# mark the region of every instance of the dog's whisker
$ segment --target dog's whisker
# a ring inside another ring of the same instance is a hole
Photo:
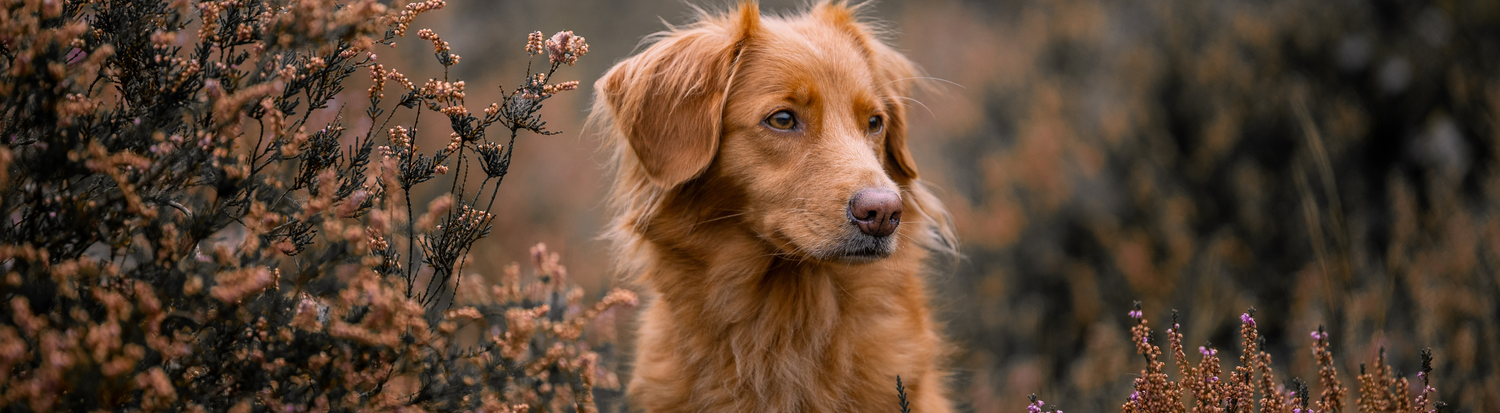
[[[922,107],[927,111],[928,111],[930,116],[936,117],[935,113],[924,103],[917,99],[909,97],[899,96],[897,97],[901,99],[908,100],[914,102]]]
[[[964,89],[968,89],[960,84],[955,82],[940,78],[928,76],[913,76],[911,77],[906,77],[895,79],[884,84],[881,86],[883,87],[892,83],[908,80],[931,80],[949,84]]]
[[[722,216],[702,221],[695,223],[695,225],[709,223],[717,221],[736,217],[745,215],[749,213],[749,209],[738,213]]]
[[[815,215],[821,217],[828,217],[829,215],[820,211],[813,210],[801,208],[788,208],[785,210],[792,212],[806,214],[810,214]]]

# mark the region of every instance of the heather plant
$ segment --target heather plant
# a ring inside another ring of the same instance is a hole
[[[0,298],[0,410],[26,412],[115,410],[170,411],[595,411],[593,388],[619,386],[584,335],[609,330],[591,321],[636,298],[620,289],[587,306],[555,254],[536,246],[529,276],[512,264],[493,286],[462,271],[468,256],[492,228],[493,207],[521,133],[551,135],[540,115],[543,101],[578,84],[552,81],[553,74],[589,52],[583,36],[531,34],[524,51],[542,67],[480,113],[468,112],[463,81],[448,78],[447,70],[462,60],[437,33],[424,28],[416,33],[444,69],[443,78],[417,83],[379,62],[376,48],[395,47],[419,15],[444,7],[444,1],[102,1],[13,1],[0,7]],[[362,71],[370,76],[364,111],[348,111],[344,89]],[[434,126],[452,132],[433,152],[419,147],[418,129]],[[422,210],[414,208],[414,187],[447,187]]]
[[[1137,298],[1149,308],[1179,308],[1189,357],[1201,343],[1230,344],[1240,341],[1238,314],[1251,305],[1277,372],[1294,371],[1316,390],[1317,360],[1309,333],[1323,324],[1350,395],[1357,393],[1352,374],[1386,347],[1393,368],[1416,373],[1422,347],[1435,349],[1433,377],[1446,402],[1465,411],[1500,411],[1500,190],[1500,31],[1500,9],[1495,2],[1387,1],[1116,2],[1092,0],[978,2],[952,1],[909,6],[898,12],[907,51],[933,75],[964,86],[941,96],[919,97],[936,115],[915,111],[930,137],[952,136],[930,147],[939,184],[946,189],[968,260],[942,290],[952,302],[948,324],[965,352],[960,357],[974,410],[1021,407],[1033,391],[1076,412],[1116,408],[1139,370],[1123,312]]]
[[[1135,308],[1127,314],[1137,323],[1129,330],[1136,353],[1144,357],[1146,366],[1134,380],[1134,389],[1120,408],[1127,413],[1237,412],[1321,413],[1346,411],[1347,390],[1339,378],[1330,347],[1330,334],[1321,327],[1310,333],[1313,343],[1311,350],[1317,362],[1320,393],[1314,398],[1303,380],[1295,378],[1284,383],[1277,382],[1270,354],[1264,351],[1266,340],[1259,333],[1253,307],[1240,316],[1241,351],[1239,365],[1225,375],[1218,349],[1209,343],[1198,347],[1199,359],[1195,364],[1186,353],[1177,311],[1173,311],[1171,325],[1165,332],[1168,348],[1177,367],[1177,380],[1172,379],[1162,358],[1163,349],[1157,342],[1138,301]],[[1437,393],[1428,380],[1432,369],[1432,354],[1430,348],[1422,352],[1422,371],[1416,375],[1421,382],[1414,394],[1407,379],[1399,373],[1392,374],[1382,348],[1372,370],[1361,364],[1359,373],[1360,395],[1355,406],[1360,413],[1391,412],[1441,412],[1447,405],[1433,399]],[[1030,413],[1041,413],[1044,403],[1033,394],[1027,408]]]

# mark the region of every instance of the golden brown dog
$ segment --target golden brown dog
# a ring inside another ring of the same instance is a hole
[[[796,17],[763,17],[754,3],[720,15],[702,14],[697,23],[659,33],[644,51],[615,65],[598,83],[593,121],[605,126],[617,174],[612,199],[617,216],[609,233],[625,270],[655,296],[641,318],[634,372],[627,391],[633,404],[650,412],[886,412],[899,410],[895,378],[903,378],[914,412],[949,412],[938,362],[946,350],[927,305],[922,278],[924,260],[933,251],[952,252],[952,232],[947,213],[917,179],[917,169],[906,146],[907,132],[904,106],[916,73],[912,63],[889,47],[843,3],[823,3]]]

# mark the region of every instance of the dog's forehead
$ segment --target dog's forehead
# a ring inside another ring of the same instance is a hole
[[[842,30],[816,19],[780,20],[768,19],[756,37],[748,46],[746,64],[756,69],[769,69],[787,74],[806,75],[842,87],[841,91],[850,92],[865,90],[874,92],[874,81],[866,50],[851,36]]]

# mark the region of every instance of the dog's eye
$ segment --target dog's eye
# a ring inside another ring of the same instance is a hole
[[[873,134],[881,132],[883,129],[883,118],[878,115],[873,115],[868,120],[868,129],[869,133]]]
[[[788,131],[796,127],[797,123],[796,119],[792,112],[788,110],[780,110],[773,113],[765,119],[764,123],[773,128],[784,131]]]

